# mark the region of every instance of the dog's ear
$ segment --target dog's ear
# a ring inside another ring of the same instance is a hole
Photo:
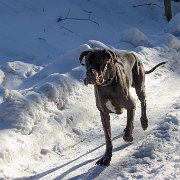
[[[113,62],[115,62],[113,63],[117,62],[117,58],[116,60],[117,56],[118,55],[114,52],[110,50],[105,50],[107,49],[103,50],[108,56],[112,61]]]
[[[90,49],[86,51],[84,51],[81,53],[79,58],[80,64],[84,66],[86,64],[82,62],[82,61],[85,55],[86,57],[88,53],[93,51]]]

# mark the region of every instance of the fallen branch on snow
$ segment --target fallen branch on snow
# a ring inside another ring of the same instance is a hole
[[[152,5],[162,8],[162,7],[154,3],[155,4],[151,3],[145,3],[147,4],[134,5],[133,4],[133,8],[134,8],[142,6],[151,6]]]
[[[90,18],[91,17],[87,18],[80,18],[68,17],[70,13],[70,10],[69,10],[66,16],[67,17],[62,18],[64,17],[58,17],[57,22],[65,21],[66,20],[70,20],[83,21],[89,21],[99,26],[99,23],[98,23]]]

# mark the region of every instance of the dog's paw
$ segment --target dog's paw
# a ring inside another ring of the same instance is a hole
[[[123,137],[124,141],[128,142],[132,142],[133,141],[133,137],[129,135],[124,135]]]
[[[109,166],[110,165],[111,157],[106,155],[103,156],[103,157],[96,162],[96,165],[103,166]]]
[[[148,121],[146,117],[141,117],[140,121],[141,119],[141,125],[143,130],[146,130],[148,127]]]

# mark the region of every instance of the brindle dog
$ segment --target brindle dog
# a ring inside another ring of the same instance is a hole
[[[144,70],[142,62],[132,53],[127,52],[123,53],[116,53],[109,50],[94,50],[90,49],[90,50],[82,52],[79,58],[81,65],[85,65],[86,69],[86,76],[84,80],[85,85],[92,84],[94,85],[95,91],[96,105],[100,113],[102,123],[105,136],[106,144],[106,150],[104,156],[96,162],[97,165],[108,166],[110,163],[112,155],[112,143],[111,136],[110,113],[121,114],[124,107],[127,111],[127,124],[124,133],[123,139],[128,142],[134,141],[133,140],[132,134],[133,130],[133,123],[135,112],[136,107],[135,102],[129,91],[129,89],[131,86],[135,88],[138,97],[141,103],[141,125],[143,130],[146,130],[148,126],[148,120],[146,114],[145,84],[145,74],[148,74],[155,70],[159,66],[164,64],[167,62],[163,62],[157,65],[149,71]],[[85,58],[84,62],[83,60],[84,56]]]

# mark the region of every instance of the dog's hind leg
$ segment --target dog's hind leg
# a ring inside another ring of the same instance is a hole
[[[127,123],[126,127],[124,131],[125,133],[123,137],[124,140],[128,142],[129,142],[133,141],[133,137],[132,135],[134,126],[133,125],[134,118],[135,112],[135,102],[131,95],[130,96],[130,93],[128,98],[125,102],[125,107],[127,111]]]
[[[145,87],[145,72],[143,67],[142,64],[139,66],[138,73],[135,69],[133,72],[133,82],[136,92],[137,95],[139,100],[140,100],[141,104],[141,125],[144,131],[145,130],[146,130],[148,126],[148,121],[146,113],[146,104]]]
[[[96,164],[102,166],[106,166],[110,165],[110,163],[112,155],[112,148],[113,148],[112,144],[111,135],[111,131],[110,118],[109,113],[106,113],[101,111],[100,113],[101,117],[101,119],[102,123],[105,136],[106,144],[106,151],[103,157],[96,162]]]
[[[140,91],[137,89],[136,92],[141,103],[141,120],[140,118],[141,122],[141,125],[144,131],[145,130],[146,130],[148,126],[148,121],[146,113],[146,103],[145,94],[144,90]]]

